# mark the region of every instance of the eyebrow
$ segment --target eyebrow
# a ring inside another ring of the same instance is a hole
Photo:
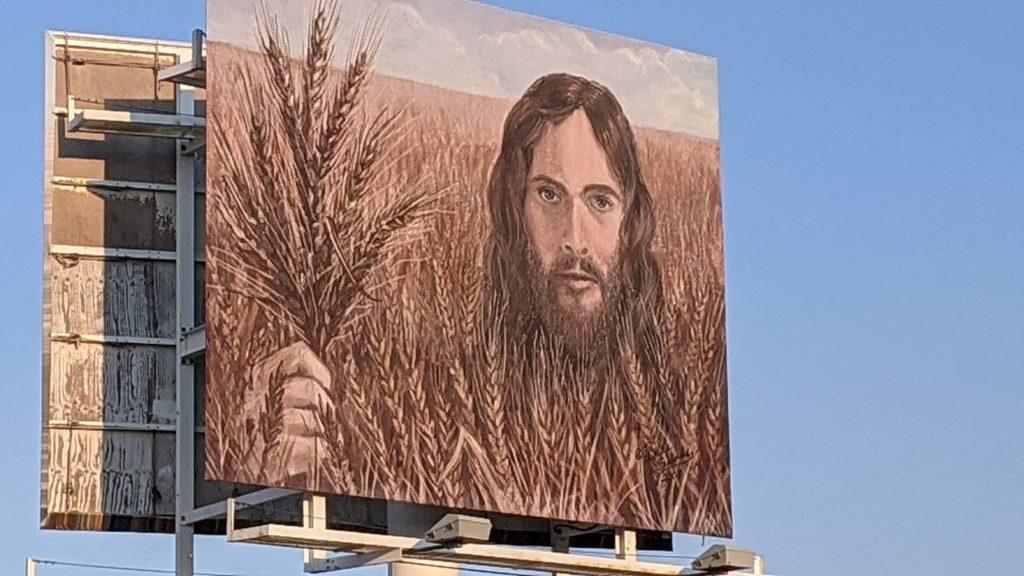
[[[548,184],[557,188],[564,193],[566,192],[566,187],[560,182],[546,175],[541,174],[535,176],[530,180],[529,184],[542,183]]]
[[[584,187],[583,194],[586,195],[597,193],[607,194],[615,197],[617,200],[622,201],[622,194],[613,187],[605,184],[590,184]],[[565,186],[560,182],[544,174],[539,174],[530,179],[529,184],[543,183],[548,184],[557,188],[564,193],[567,191]]]
[[[602,184],[590,184],[584,188],[584,195],[599,193],[610,195],[614,197],[621,202],[622,200],[622,195],[617,190],[610,186]]]

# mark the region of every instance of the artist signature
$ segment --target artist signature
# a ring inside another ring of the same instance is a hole
[[[683,466],[693,458],[694,454],[690,451],[685,449],[678,454],[663,447],[649,446],[640,446],[636,454],[644,463],[646,468],[657,478],[664,481],[671,480],[680,470]]]

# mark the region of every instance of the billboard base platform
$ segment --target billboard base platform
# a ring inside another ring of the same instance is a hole
[[[634,531],[621,529],[616,531],[616,558],[610,558],[518,547],[473,543],[471,537],[439,539],[428,533],[423,538],[327,529],[325,518],[315,512],[323,508],[324,496],[306,495],[304,499],[304,525],[267,524],[236,528],[236,513],[245,503],[232,498],[226,501],[227,537],[229,542],[258,544],[305,549],[303,567],[305,573],[323,573],[383,564],[396,564],[456,569],[461,565],[471,565],[598,576],[626,575],[633,576],[681,576],[711,574],[722,576],[764,576],[764,563],[760,556],[748,551],[716,545],[703,554],[690,566],[637,561]],[[463,522],[486,521],[482,519],[460,516]]]

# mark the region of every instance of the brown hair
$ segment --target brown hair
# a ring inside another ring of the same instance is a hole
[[[504,338],[528,337],[541,328],[533,313],[533,304],[528,297],[530,255],[529,238],[523,215],[524,197],[535,146],[548,127],[564,120],[578,109],[585,113],[617,179],[622,187],[626,205],[624,218],[620,231],[619,257],[621,277],[621,295],[613,310],[631,329],[634,347],[649,368],[656,368],[655,349],[661,343],[655,324],[664,307],[660,269],[651,251],[655,229],[654,206],[640,170],[635,137],[621,106],[608,88],[596,82],[571,74],[557,73],[538,78],[514,105],[506,117],[500,151],[491,173],[488,188],[488,201],[492,227],[486,250],[485,263],[486,281],[485,322],[503,322]]]

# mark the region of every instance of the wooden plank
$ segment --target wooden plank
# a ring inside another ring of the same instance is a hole
[[[174,392],[174,372],[175,352],[173,348],[142,346],[106,346],[98,344],[76,344],[56,342],[51,345],[52,365],[51,393],[49,409],[51,420],[123,422],[173,424],[175,419]]]
[[[51,292],[52,320],[51,333],[103,334],[163,338],[176,338],[174,314],[175,275],[174,262],[117,261],[97,261],[81,260],[70,266],[52,265]]]
[[[175,204],[173,195],[156,192],[109,190],[94,188],[78,188],[54,187],[52,192],[54,201],[52,244],[63,245],[74,245],[145,250],[175,251]]]
[[[153,440],[153,459],[154,481],[153,487],[154,499],[153,513],[158,516],[173,517],[175,510],[175,470],[174,463],[175,439],[173,435],[156,435]],[[174,407],[172,398],[172,408]]]
[[[149,516],[153,514],[153,489],[152,440],[148,435],[125,432],[106,432],[91,430],[50,430],[50,462],[48,494],[48,511],[57,514],[67,514]]]

